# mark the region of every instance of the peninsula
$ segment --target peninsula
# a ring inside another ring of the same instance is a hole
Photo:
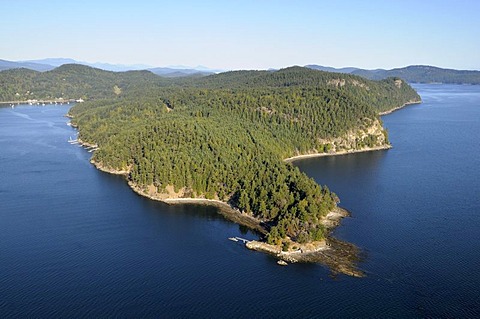
[[[323,72],[299,67],[293,67],[276,71],[237,71],[197,78],[165,79],[145,71],[115,73],[77,65],[65,65],[54,70],[42,73],[24,70],[0,72],[0,79],[12,86],[0,89],[0,99],[8,100],[23,98],[27,89],[32,99],[50,98],[61,94],[63,98],[80,97],[86,101],[71,108],[72,125],[79,129],[79,140],[88,145],[99,146],[90,160],[101,170],[124,175],[132,189],[144,196],[169,203],[194,201],[216,206],[230,219],[254,229],[260,234],[262,243],[248,243],[249,248],[269,252],[286,261],[320,262],[329,266],[336,272],[361,275],[355,268],[356,247],[330,237],[330,230],[346,212],[338,208],[339,198],[325,186],[320,186],[290,163],[295,157],[339,154],[389,148],[388,134],[383,127],[379,114],[405,104],[421,101],[418,94],[399,77],[373,82],[354,75]]]

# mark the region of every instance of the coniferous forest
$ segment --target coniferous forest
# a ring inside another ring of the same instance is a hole
[[[336,206],[339,200],[326,186],[320,186],[284,159],[291,156],[313,152],[330,152],[331,146],[328,141],[344,136],[355,130],[368,127],[375,121],[380,121],[378,114],[409,102],[420,101],[420,97],[409,85],[399,78],[390,78],[380,81],[371,81],[353,75],[323,72],[299,67],[293,67],[276,71],[233,71],[205,77],[166,79],[145,71],[115,73],[77,65],[65,65],[52,71],[38,72],[21,69],[0,72],[0,101],[24,101],[28,99],[81,98],[86,101],[71,108],[72,123],[78,127],[80,140],[99,146],[92,159],[98,165],[108,169],[129,171],[127,179],[146,192],[168,196],[196,197],[221,200],[263,222],[268,232],[266,239],[271,243],[280,243],[286,236],[300,243],[322,239],[326,233],[319,221]],[[352,148],[374,147],[389,142],[385,131],[383,140],[371,135],[358,136]]]

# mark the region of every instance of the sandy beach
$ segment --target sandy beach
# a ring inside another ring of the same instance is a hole
[[[384,150],[392,148],[392,146],[390,145],[384,145],[376,147],[371,147],[363,148],[359,150],[352,150],[340,151],[332,153],[315,153],[300,155],[295,156],[284,159],[284,161],[288,162],[292,162],[298,160],[317,157],[336,156],[350,154],[373,151]]]

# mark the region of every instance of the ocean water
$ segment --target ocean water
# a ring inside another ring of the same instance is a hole
[[[220,217],[215,208],[196,205],[169,206],[140,197],[129,189],[123,178],[98,171],[89,162],[91,153],[66,141],[77,133],[66,125],[68,106],[21,106],[0,108],[0,317],[62,318],[89,317],[237,317],[241,318],[278,317],[480,317],[480,170],[480,86],[438,85],[415,85],[424,102],[382,117],[394,148],[386,151],[302,160],[294,163],[303,171],[338,194],[344,207],[353,212],[335,232],[335,236],[356,244],[363,250],[364,261],[358,266],[368,274],[366,278],[352,278],[343,275],[332,277],[328,269],[320,265],[299,264],[280,267],[271,256],[247,250],[243,245],[228,240],[232,235],[252,239],[258,235]]]

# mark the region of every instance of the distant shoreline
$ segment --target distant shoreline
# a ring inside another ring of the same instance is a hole
[[[4,105],[2,104],[9,105],[29,105],[36,106],[51,105],[55,104],[58,105],[69,104],[79,102],[79,100],[71,99],[48,99],[50,100],[44,99],[46,100],[32,100],[12,101],[0,101],[0,105]]]

